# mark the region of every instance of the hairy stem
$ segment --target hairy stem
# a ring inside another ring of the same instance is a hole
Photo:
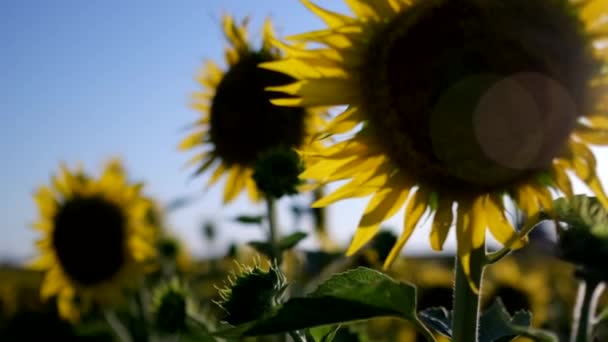
[[[134,342],[127,328],[121,322],[113,311],[104,310],[104,317],[111,328],[121,342]]]
[[[486,259],[485,244],[479,248],[472,250],[470,258],[470,275],[468,278],[462,267],[462,261],[460,257],[456,257],[455,270],[454,301],[453,306],[454,309],[452,327],[453,336],[452,342],[478,342],[478,329],[480,313],[479,299],[481,291],[482,277]],[[471,279],[478,292],[473,291],[469,283]]]
[[[269,231],[268,241],[272,247],[272,256],[276,259],[277,265],[281,266],[282,262],[282,254],[280,250],[278,245],[279,241],[279,236],[278,229],[277,225],[276,200],[270,196],[267,196],[266,199],[267,208],[267,212]]]

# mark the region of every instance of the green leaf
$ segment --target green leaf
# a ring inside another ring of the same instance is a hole
[[[450,337],[452,336],[452,312],[443,307],[431,307],[420,312],[419,315],[420,320],[428,327],[441,334]]]
[[[520,336],[528,337],[540,342],[558,342],[557,336],[550,332],[530,327],[531,319],[531,314],[527,311],[518,311],[512,316],[507,312],[501,300],[497,299],[489,309],[483,313],[480,319],[479,342],[509,342]],[[427,326],[435,331],[451,338],[452,334],[452,312],[442,307],[435,307],[423,310],[419,313],[419,317]]]
[[[285,237],[279,242],[279,246],[278,247],[282,250],[287,250],[292,248],[296,246],[299,242],[307,237],[307,234],[303,232],[296,232]]]
[[[416,320],[416,289],[413,285],[396,281],[382,273],[371,269],[361,267],[333,276],[314,291],[305,297],[291,299],[283,304],[276,307],[262,319],[217,332],[216,336],[228,337],[265,335],[297,330],[318,326],[385,316],[390,316],[412,321]]]
[[[596,319],[596,323],[601,323],[608,322],[608,307],[606,307],[597,315]]]
[[[516,313],[511,317],[504,306],[503,302],[498,298],[489,309],[482,315],[480,319],[479,342],[506,342],[514,340],[517,336],[523,336],[528,337],[540,342],[558,342],[557,336],[549,332],[530,327],[532,317],[530,311],[520,311]]]
[[[251,241],[246,244],[253,248],[258,252],[272,259],[273,255],[273,249],[271,244],[267,242],[261,241]]]
[[[260,225],[266,217],[263,215],[240,215],[236,217],[235,216],[234,221],[243,224]]]
[[[315,342],[329,342],[333,341],[337,333],[341,326],[342,325],[327,325],[310,328],[309,332]]]

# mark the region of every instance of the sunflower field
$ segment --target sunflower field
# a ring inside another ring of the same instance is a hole
[[[184,178],[204,179],[207,184],[196,192],[219,188],[222,206],[231,207],[242,195],[251,206],[262,206],[258,215],[247,211],[229,219],[232,224],[261,231],[263,238],[232,244],[218,256],[202,258],[166,219],[170,212],[192,204],[180,200],[170,204],[150,194],[148,183],[130,171],[121,157],[97,156],[105,164],[97,171],[75,160],[59,161],[49,180],[41,179],[31,199],[38,211],[31,219],[36,256],[26,262],[0,264],[0,341],[114,341],[125,342],[182,341],[272,341],[276,342],[403,341],[503,342],[507,341],[608,342],[608,296],[603,292],[608,278],[608,199],[601,178],[606,175],[596,158],[608,143],[608,27],[608,0],[343,0],[350,13],[326,9],[321,1],[292,1],[322,21],[323,28],[282,37],[269,18],[256,28],[249,20],[226,12],[217,24],[226,42],[222,61],[209,60],[191,74],[198,86],[190,95],[191,122],[175,122],[187,128],[175,144],[176,153],[189,157]],[[357,226],[332,228],[327,217],[335,203],[353,199],[364,200],[363,210],[353,211]],[[425,230],[432,251],[418,255],[402,253],[414,244],[412,234]],[[280,204],[294,197],[306,199],[291,206],[292,228],[279,221]],[[225,222],[206,222],[201,235],[210,245]],[[349,243],[344,245],[332,234],[339,228],[348,232]],[[301,220],[311,221],[311,229],[300,229]],[[454,251],[447,247],[450,236],[454,236]],[[314,248],[302,247],[304,241],[314,241]],[[397,216],[399,227],[387,224]],[[574,191],[579,184],[588,192]]]

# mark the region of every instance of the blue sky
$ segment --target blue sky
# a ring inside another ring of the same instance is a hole
[[[5,0],[0,3],[0,119],[0,155],[3,162],[0,168],[0,188],[2,192],[0,210],[0,257],[26,258],[34,253],[33,240],[39,235],[28,227],[38,215],[31,196],[38,185],[47,183],[61,160],[72,166],[81,161],[88,170],[96,171],[111,156],[123,157],[132,177],[146,181],[148,193],[165,202],[182,195],[196,195],[200,198],[190,206],[169,216],[172,229],[186,241],[197,255],[222,253],[228,241],[237,238],[241,241],[262,236],[256,229],[222,223],[219,242],[211,245],[201,242],[199,227],[204,219],[221,220],[243,212],[256,213],[263,208],[250,206],[244,196],[228,208],[221,205],[221,184],[203,194],[204,178],[189,181],[189,171],[181,167],[192,154],[177,152],[176,145],[188,133],[182,128],[196,119],[197,113],[188,107],[191,92],[200,89],[194,78],[206,58],[221,62],[225,43],[219,24],[223,12],[237,16],[252,15],[252,37],[259,41],[259,29],[264,18],[271,15],[280,36],[323,27],[322,23],[296,0],[183,0],[179,1],[139,0],[82,1],[78,0]],[[346,243],[354,229],[366,202],[350,200],[335,205],[329,213],[332,230],[340,242]],[[409,250],[426,250],[428,230],[420,230],[414,236],[415,245]],[[282,201],[281,222],[285,228],[289,227],[288,201]],[[347,10],[340,0],[323,0],[324,6],[341,11]],[[388,223],[400,228],[400,214]],[[310,238],[306,245],[313,246]]]
[[[0,55],[0,152],[3,162],[0,171],[0,186],[2,190],[0,256],[26,257],[33,253],[32,241],[38,234],[28,227],[38,215],[31,196],[38,185],[47,183],[61,160],[72,166],[81,161],[88,170],[96,171],[107,158],[117,155],[123,158],[132,176],[147,181],[147,192],[164,202],[181,195],[202,194],[204,179],[189,180],[190,171],[181,168],[191,154],[178,152],[176,146],[187,132],[182,128],[197,119],[197,113],[189,108],[190,94],[200,87],[193,79],[207,57],[221,63],[225,41],[220,28],[220,19],[224,12],[240,17],[252,15],[251,36],[259,42],[261,22],[267,16],[274,18],[277,32],[286,34],[320,26],[321,22],[296,1],[225,1],[203,0],[161,1],[120,0],[85,2],[77,0],[8,0],[0,2],[0,40],[3,51]],[[261,208],[251,208],[244,197],[229,207],[223,209],[220,199],[221,183],[192,205],[169,216],[172,228],[191,244],[197,254],[221,253],[227,240],[237,236],[243,239],[260,236],[255,229],[221,224],[220,243],[205,246],[200,240],[199,227],[203,219],[221,220],[241,212],[259,212]],[[282,219],[287,227],[290,222],[286,213]]]

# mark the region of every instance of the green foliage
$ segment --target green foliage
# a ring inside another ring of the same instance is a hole
[[[260,225],[263,221],[265,219],[265,215],[240,215],[233,219],[236,222],[247,225]]]
[[[433,307],[424,310],[419,313],[419,317],[422,322],[428,327],[437,332],[445,336],[452,337],[452,311],[448,310],[443,307]]]
[[[565,223],[566,227],[559,226],[559,249],[561,257],[581,267],[584,272],[591,273],[604,280],[608,279],[608,273],[605,268],[604,262],[608,257],[608,213],[596,198],[583,195],[577,195],[570,199],[561,198],[556,200],[554,205],[556,218],[560,223]]]
[[[287,236],[283,238],[278,242],[276,247],[279,253],[290,249],[295,247],[302,240],[307,237],[307,234],[302,232],[297,232]],[[252,241],[247,244],[252,247],[257,251],[262,254],[272,259],[274,255],[272,243],[264,241]]]
[[[157,287],[153,294],[153,308],[154,322],[156,327],[160,332],[167,333],[175,333],[185,330],[188,312],[189,292],[177,279],[173,279]]]
[[[308,330],[311,336],[315,342],[332,342],[336,336],[337,333],[341,326],[339,325],[324,325],[322,326],[314,327]]]
[[[409,284],[398,282],[380,272],[365,268],[358,268],[334,276],[321,285],[313,292],[302,298],[293,298],[278,306],[258,320],[218,332],[217,336],[230,337],[265,335],[303,329],[318,326],[384,316],[390,316],[412,321],[416,321],[416,290],[414,286]]]
[[[546,331],[533,328],[530,326],[532,317],[530,312],[526,311],[518,311],[512,316],[508,313],[501,300],[497,299],[490,308],[483,313],[480,318],[479,342],[505,342],[512,341],[519,336],[524,336],[540,342],[557,342],[558,338],[552,333]],[[420,319],[430,328],[441,334],[451,338],[452,332],[453,313],[442,307],[436,307],[423,310],[419,315]]]

